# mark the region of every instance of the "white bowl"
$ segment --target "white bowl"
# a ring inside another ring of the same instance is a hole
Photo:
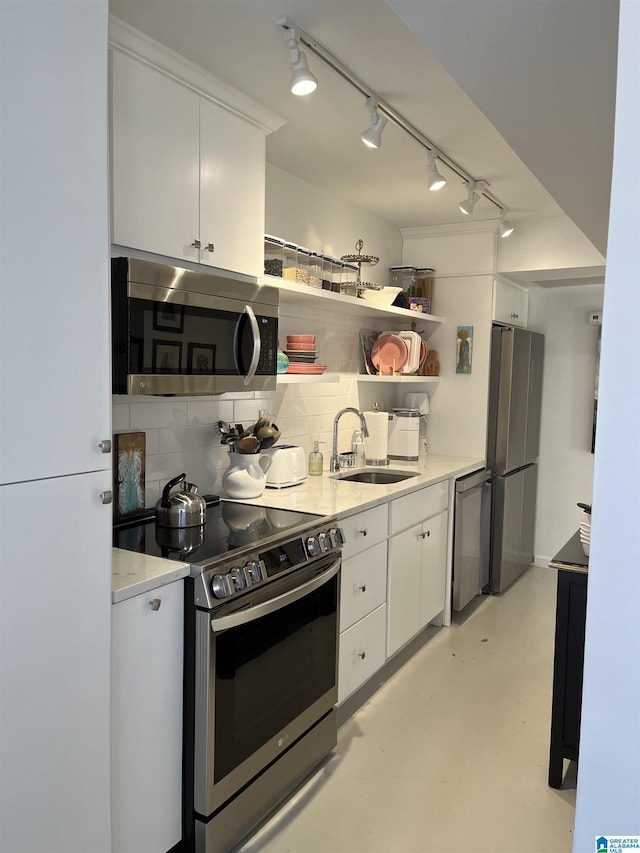
[[[402,291],[402,287],[397,287],[385,286],[381,290],[365,289],[361,292],[361,298],[376,304],[385,305],[391,305],[398,294]]]

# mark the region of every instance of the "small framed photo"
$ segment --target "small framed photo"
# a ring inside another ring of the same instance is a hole
[[[159,331],[170,331],[182,334],[184,326],[184,306],[177,304],[166,302],[154,303],[153,322],[153,329]]]
[[[182,354],[182,342],[159,340],[153,340],[152,357],[152,372],[155,374],[179,374]]]
[[[198,374],[213,375],[215,364],[215,355],[216,349],[215,345],[203,344],[191,342],[188,346],[187,373],[196,375]]]
[[[115,458],[114,474],[115,498],[114,511],[116,518],[122,518],[143,509],[145,505],[145,462],[146,436],[145,432],[129,432],[114,434]]]

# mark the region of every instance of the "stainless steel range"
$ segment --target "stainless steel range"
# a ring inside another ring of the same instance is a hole
[[[187,852],[222,853],[235,845],[323,760],[336,744],[337,665],[341,552],[343,535],[334,518],[224,501],[208,507],[205,527],[172,533],[173,541],[151,521],[115,530],[114,545],[190,562],[191,572],[186,582],[185,631],[184,770],[184,841]]]

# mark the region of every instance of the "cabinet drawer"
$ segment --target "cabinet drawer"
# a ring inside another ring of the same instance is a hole
[[[347,558],[383,540],[387,534],[387,503],[381,505],[346,518],[340,519],[339,524],[345,535],[345,544],[343,548],[343,557]]]
[[[385,663],[386,630],[386,606],[382,605],[340,635],[338,690],[338,703],[342,702],[359,687]]]
[[[391,502],[390,519],[390,532],[393,534],[412,526],[448,508],[449,481],[445,480],[424,489],[396,499]]]
[[[340,625],[340,632],[344,631],[385,602],[386,596],[387,552],[387,542],[382,542],[344,561],[342,567]]]

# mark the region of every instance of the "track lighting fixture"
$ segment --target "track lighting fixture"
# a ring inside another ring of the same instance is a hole
[[[499,224],[499,236],[502,238],[507,238],[513,233],[514,229],[513,225],[506,221],[502,215]]]
[[[299,49],[299,38],[294,28],[287,28],[285,31],[285,39],[288,45],[292,70],[291,86],[290,87],[292,94],[300,96],[306,95],[312,93],[317,87],[317,79],[311,72],[308,67],[305,53]]]
[[[468,189],[468,197],[459,204],[459,210],[464,214],[471,215],[476,204],[479,199],[479,195],[475,191],[475,181],[469,181],[466,185]]]
[[[366,146],[376,149],[380,148],[381,144],[381,136],[387,121],[386,117],[382,115],[378,112],[378,102],[377,98],[371,97],[367,97],[366,101],[371,117],[371,126],[361,134],[361,139]]]
[[[276,26],[284,31],[284,37],[289,49],[293,72],[291,90],[294,94],[302,95],[314,91],[317,86],[317,80],[308,68],[306,58],[300,47],[301,44],[327,65],[354,89],[366,98],[367,106],[371,114],[371,126],[361,134],[362,141],[369,147],[380,148],[381,136],[388,121],[403,131],[427,152],[428,161],[429,189],[434,191],[443,187],[447,180],[437,171],[436,160],[440,161],[464,182],[468,191],[468,197],[459,204],[459,211],[470,216],[481,194],[483,199],[496,207],[501,220],[501,236],[507,237],[513,229],[502,221],[505,205],[489,191],[487,180],[477,180],[463,167],[426,136],[373,90],[342,61],[314,38],[284,16],[275,21]]]
[[[427,149],[428,162],[427,169],[429,176],[429,191],[436,191],[444,187],[446,183],[446,180],[438,171],[435,160],[436,158],[433,150]]]
[[[459,204],[459,210],[464,214],[471,215],[480,197],[488,185],[486,181],[482,180],[478,181],[470,180],[465,183],[468,190],[468,197]]]

